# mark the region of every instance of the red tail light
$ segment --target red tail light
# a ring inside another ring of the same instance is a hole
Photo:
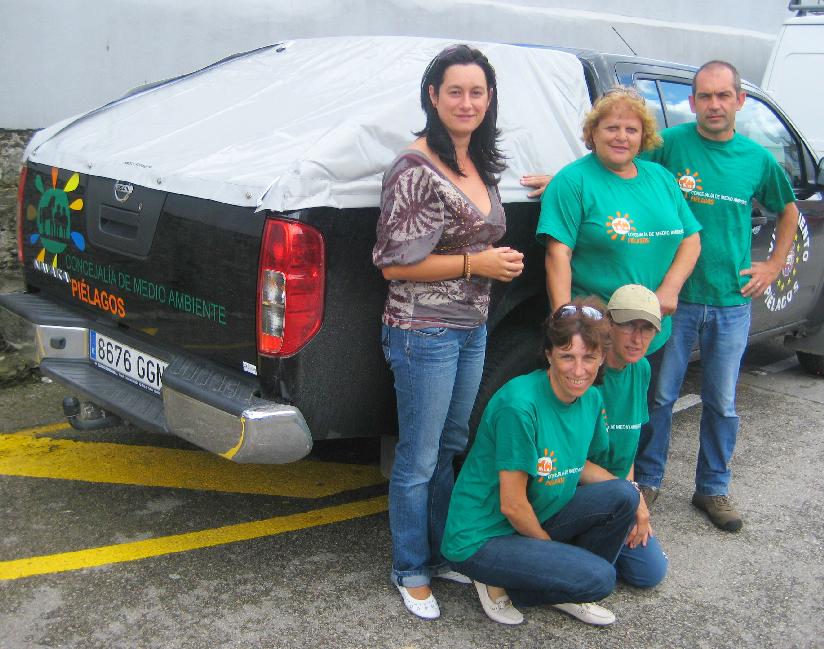
[[[325,248],[322,236],[316,229],[298,222],[278,219],[268,219],[265,224],[260,258],[257,297],[257,345],[259,354],[271,356],[290,356],[300,350],[320,329],[323,315],[325,274]]]
[[[21,265],[24,263],[23,252],[23,234],[24,214],[23,203],[24,191],[27,175],[27,167],[25,164],[21,169],[18,189],[17,202],[17,243],[18,259]]]

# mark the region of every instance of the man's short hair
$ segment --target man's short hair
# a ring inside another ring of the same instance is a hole
[[[720,60],[711,60],[711,61],[704,63],[695,74],[692,81],[692,93],[694,97],[697,90],[696,82],[698,75],[706,69],[720,67],[729,70],[733,76],[733,84],[737,95],[742,92],[741,77],[735,66],[728,62]]]

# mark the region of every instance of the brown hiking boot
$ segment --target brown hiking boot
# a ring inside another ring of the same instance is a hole
[[[648,509],[650,509],[657,498],[659,494],[659,489],[655,488],[651,486],[639,484],[638,487],[640,492],[643,496]]]
[[[710,520],[715,526],[724,531],[735,532],[741,529],[743,522],[742,518],[735,508],[730,498],[725,495],[716,495],[708,496],[695,493],[692,498],[692,505],[706,513]]]

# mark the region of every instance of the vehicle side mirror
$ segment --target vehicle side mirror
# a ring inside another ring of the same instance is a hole
[[[816,172],[815,179],[816,185],[820,187],[824,187],[824,156],[818,162],[816,166]]]

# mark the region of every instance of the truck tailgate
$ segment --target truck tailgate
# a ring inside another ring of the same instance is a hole
[[[127,329],[155,345],[187,351],[232,368],[254,373],[257,361],[254,323],[258,259],[263,217],[249,208],[234,207],[76,172],[30,164],[26,177],[23,196],[23,249],[26,286],[60,302],[83,310],[93,320]]]

